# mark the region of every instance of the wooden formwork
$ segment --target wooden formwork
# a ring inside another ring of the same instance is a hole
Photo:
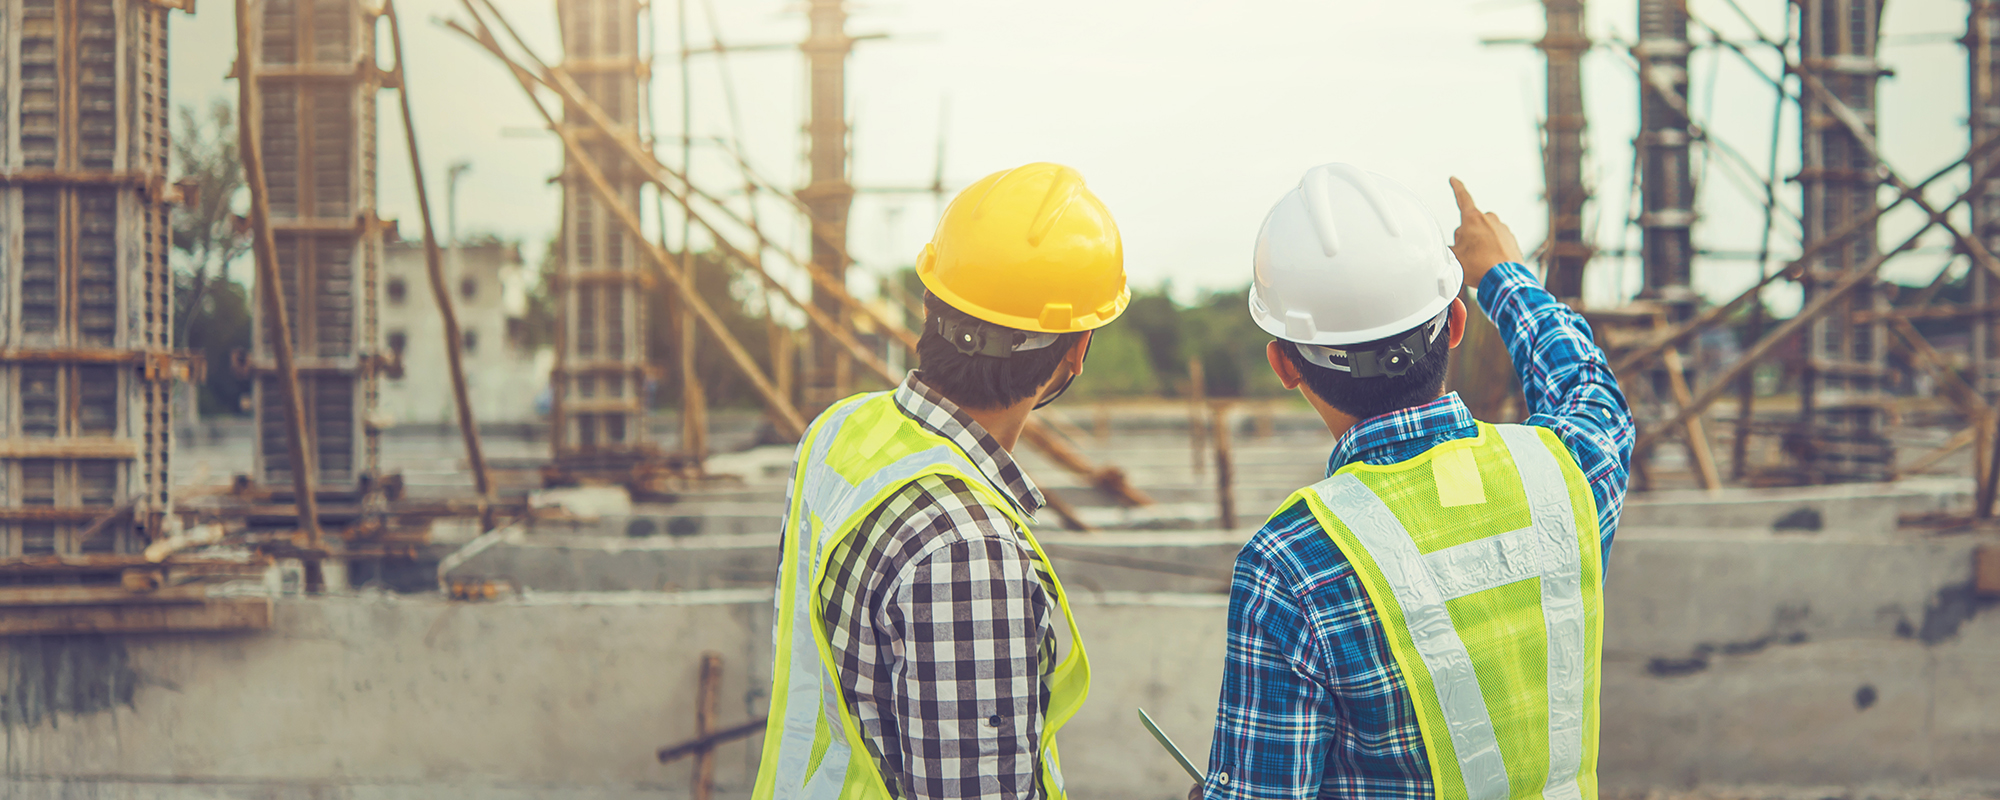
[[[1801,367],[1802,426],[1791,444],[1808,474],[1819,480],[1881,480],[1892,474],[1893,450],[1881,431],[1886,421],[1887,329],[1878,322],[1858,322],[1855,312],[1881,311],[1887,301],[1871,282],[1853,289],[1808,329]],[[1798,176],[1803,192],[1803,241],[1809,245],[1877,209],[1878,158],[1856,132],[1842,126],[1831,98],[1810,91],[1802,96],[1802,167]],[[1799,71],[1829,88],[1834,96],[1863,121],[1871,138],[1874,132],[1877,86],[1882,71],[1875,58],[1881,4],[1875,0],[1813,0],[1801,3]],[[1828,284],[1880,253],[1873,224],[1801,265],[1799,274],[1806,301],[1811,302]]]
[[[359,0],[258,0],[252,7],[256,86],[261,98],[260,130],[277,267],[286,302],[287,319],[319,490],[335,494],[359,493],[378,470],[378,434],[368,421],[375,407],[384,355],[379,344],[377,285],[382,249],[381,224],[376,215],[376,96],[383,82],[375,66],[376,12]],[[256,375],[254,406],[258,423],[254,480],[275,488],[292,483],[286,426],[271,342],[260,303],[251,369]]]
[[[0,560],[136,553],[155,535],[170,501],[171,390],[177,363],[170,353],[172,282],[168,264],[168,185],[167,8],[142,0],[0,0],[0,55],[0,289],[0,512]]]
[[[642,291],[641,246],[584,182],[572,158],[565,157],[559,293],[560,336],[552,379],[553,483],[596,477],[623,482],[661,460],[649,440],[646,419],[645,297]],[[636,134],[647,69],[638,58],[639,4],[633,0],[559,0],[557,7],[564,49],[564,67],[613,124]],[[627,211],[638,214],[644,176],[609,143],[599,143],[592,154]],[[589,126],[578,108],[565,107],[565,125]]]

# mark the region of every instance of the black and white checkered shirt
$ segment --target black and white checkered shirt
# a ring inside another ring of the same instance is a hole
[[[939,798],[1039,798],[1039,746],[1047,695],[1043,678],[1056,663],[1058,609],[1047,567],[999,509],[988,507],[961,480],[927,475],[896,492],[834,550],[826,577],[817,588],[838,675],[855,718],[891,792],[903,800]],[[893,395],[900,409],[918,423],[958,445],[996,489],[1028,517],[1040,509],[1043,497],[1003,447],[970,417],[912,373]]]

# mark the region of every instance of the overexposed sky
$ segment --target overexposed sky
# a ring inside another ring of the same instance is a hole
[[[863,187],[928,186],[942,129],[948,187],[1031,160],[1077,166],[1119,220],[1135,284],[1171,283],[1181,295],[1247,284],[1252,240],[1266,210],[1313,164],[1349,160],[1404,181],[1422,196],[1448,231],[1456,217],[1445,178],[1457,174],[1533,248],[1545,232],[1536,120],[1543,106],[1543,61],[1529,46],[1481,44],[1482,38],[1533,38],[1541,33],[1541,6],[1531,0],[1287,0],[905,1],[857,5],[849,32],[892,35],[858,44],[848,73],[856,183]],[[433,20],[464,15],[456,0],[405,0],[410,85],[439,224],[443,225],[444,171],[456,159],[472,163],[459,192],[461,230],[521,239],[534,260],[557,226],[559,149],[501,65]],[[1956,158],[1966,144],[1964,51],[1951,39],[1964,30],[1966,4],[1957,0],[1896,0],[1886,5],[1882,61],[1896,73],[1882,82],[1880,138],[1892,165],[1913,182]],[[695,138],[739,137],[759,171],[791,186],[804,184],[804,68],[796,50],[697,57],[691,77]],[[1638,230],[1627,227],[1638,88],[1621,46],[1637,28],[1633,1],[1590,3],[1589,31],[1602,45],[1585,58],[1593,203],[1585,213],[1601,249],[1637,248]],[[1763,169],[1770,152],[1774,94],[1733,52],[1706,46],[1693,55],[1692,105],[1713,134]],[[222,77],[234,55],[232,4],[216,2],[172,20],[171,79],[175,105],[234,99],[235,85]],[[863,194],[851,215],[850,247],[864,276],[906,265],[928,236],[937,210],[929,194]],[[686,0],[693,44],[795,42],[804,36],[803,3],[784,0]],[[1732,171],[1716,160],[1703,167],[1697,243],[1711,250],[1756,251],[1763,217]],[[664,161],[677,164],[682,98],[674,1],[655,0],[658,53],[652,89]],[[381,95],[380,212],[415,237],[417,218],[395,95]],[[547,59],[558,59],[553,1],[495,0]],[[1637,262],[1594,261],[1585,289],[1593,302],[1611,302],[1637,289]],[[1698,286],[1715,298],[1756,279],[1754,263],[1704,259],[1696,265]],[[720,150],[697,144],[695,181],[723,193],[742,182]],[[1692,12],[1733,40],[1751,42],[1753,29],[1722,0],[1691,0]],[[1884,274],[1907,281],[1926,281],[1948,258],[1936,233],[1924,251],[1893,264]],[[1766,34],[1782,34],[1784,0],[1736,0]],[[1798,170],[1797,110],[1792,107],[1778,128],[1781,174]],[[805,250],[802,228],[767,201],[763,220],[797,251]],[[1885,247],[1922,220],[1898,213],[1882,224]],[[1779,224],[1777,252],[1797,252],[1796,224]],[[1783,314],[1796,307],[1796,293],[1781,286],[1768,296]],[[1778,57],[1746,44],[1766,73],[1777,74]],[[1965,186],[1960,176],[1932,193],[1944,203]],[[1780,194],[1798,208],[1796,183]]]

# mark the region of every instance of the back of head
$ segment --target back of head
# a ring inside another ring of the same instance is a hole
[[[1032,396],[1055,372],[1063,356],[1085,332],[1108,324],[1125,310],[1130,297],[1122,262],[1122,243],[1113,217],[1074,169],[1056,164],[1036,163],[988,175],[960,192],[948,206],[931,241],[918,256],[916,270],[926,289],[926,324],[917,352],[928,383],[962,406],[975,409],[1006,407]]]
[[[1258,326],[1276,339],[1316,396],[1345,413],[1362,419],[1421,404],[1440,392],[1449,351],[1446,317],[1463,284],[1463,275],[1433,217],[1413,192],[1391,179],[1348,164],[1334,163],[1314,167],[1267,215],[1254,252],[1255,275],[1247,303]]]

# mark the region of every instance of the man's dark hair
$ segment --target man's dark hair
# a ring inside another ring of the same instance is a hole
[[[962,408],[984,410],[1003,408],[1033,397],[1057,370],[1063,358],[1084,334],[1068,333],[1059,335],[1055,343],[1043,348],[1015,352],[1005,358],[963,353],[939,332],[940,317],[955,323],[976,319],[927,293],[925,298],[926,322],[917,346],[917,352],[925,383],[937,390]],[[1026,337],[1029,332],[1012,331]]]
[[[1365,419],[1424,404],[1441,395],[1449,359],[1449,330],[1441,330],[1428,352],[1400,376],[1353,377],[1350,373],[1322,367],[1307,360],[1294,343],[1280,340],[1279,348],[1297,369],[1310,391],[1332,407],[1358,419]],[[1381,339],[1342,348],[1356,350],[1374,349],[1408,337],[1410,330]]]

